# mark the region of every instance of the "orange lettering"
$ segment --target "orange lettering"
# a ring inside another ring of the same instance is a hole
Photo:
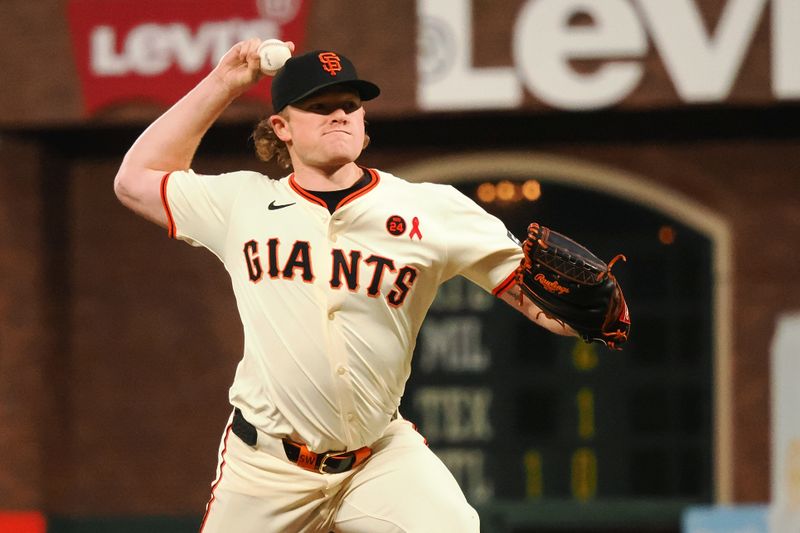
[[[539,273],[533,278],[537,281],[548,291],[552,293],[565,294],[570,292],[569,288],[562,286],[555,280],[551,281],[546,279],[545,275]]]

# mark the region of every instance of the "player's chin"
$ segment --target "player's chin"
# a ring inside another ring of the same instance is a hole
[[[344,149],[334,150],[329,151],[326,158],[325,158],[329,165],[336,166],[344,165],[355,161],[361,155],[361,150],[352,147],[348,147]]]

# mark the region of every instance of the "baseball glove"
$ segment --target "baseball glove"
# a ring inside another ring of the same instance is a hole
[[[620,285],[611,272],[612,265],[619,259],[625,260],[624,256],[618,255],[607,264],[581,245],[559,233],[533,222],[528,228],[528,235],[523,245],[524,256],[516,272],[516,281],[521,289],[520,306],[525,295],[541,310],[544,315],[572,328],[587,342],[599,341],[618,351],[627,340],[630,329],[629,313]]]

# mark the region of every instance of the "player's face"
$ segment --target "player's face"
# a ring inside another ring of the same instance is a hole
[[[283,139],[289,147],[291,153],[306,165],[322,168],[334,168],[356,160],[364,147],[365,132],[364,121],[364,111],[358,92],[343,88],[332,88],[317,93],[286,108],[285,119],[285,133],[289,137]]]

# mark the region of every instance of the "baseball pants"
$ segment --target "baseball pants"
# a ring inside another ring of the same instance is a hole
[[[423,438],[408,421],[399,418],[390,423],[385,433],[372,446],[373,454],[364,464],[348,472],[337,474],[321,474],[305,470],[287,460],[280,440],[259,431],[257,445],[251,448],[232,433],[230,421],[222,439],[216,477],[200,533],[307,533],[368,533],[479,532],[479,518],[448,469],[428,448]]]

